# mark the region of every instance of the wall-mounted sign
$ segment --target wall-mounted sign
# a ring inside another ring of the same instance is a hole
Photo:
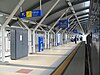
[[[20,41],[24,40],[23,39],[23,36],[21,34],[20,36]]]
[[[44,49],[43,37],[38,37],[38,52],[45,50]]]
[[[42,16],[42,10],[32,10],[32,11],[20,12],[20,18],[28,18],[35,17]]]
[[[69,27],[68,24],[68,20],[60,20],[58,24],[58,27],[61,28],[68,28]]]

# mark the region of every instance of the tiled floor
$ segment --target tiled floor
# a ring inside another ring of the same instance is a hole
[[[18,60],[11,60],[8,58],[5,59],[9,61],[9,63],[5,65],[0,65],[0,75],[50,75],[65,58],[72,52],[73,48],[75,48],[77,44],[75,44],[72,42],[70,42],[70,43],[62,45],[63,46],[53,47],[53,48],[49,50],[45,50],[42,52],[37,52],[36,54],[32,54],[27,57],[22,58]]]

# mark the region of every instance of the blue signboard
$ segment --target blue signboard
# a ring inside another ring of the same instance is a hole
[[[20,12],[20,18],[26,18],[26,12]]]
[[[42,10],[32,10],[32,11],[20,12],[20,18],[27,18],[25,17],[29,18],[34,17],[42,16]]]
[[[42,10],[33,10],[32,13],[32,17],[35,17],[42,16]]]
[[[68,28],[68,20],[60,20],[58,24],[58,27],[61,28]]]
[[[38,37],[38,52],[45,50],[44,49],[43,38],[44,37]]]

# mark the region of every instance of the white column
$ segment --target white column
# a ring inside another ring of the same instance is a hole
[[[2,35],[1,39],[2,37],[2,62],[5,62],[5,37],[4,39],[5,33],[5,28],[7,24],[8,26],[8,24],[11,20],[17,11],[24,2],[24,0],[20,0],[18,4],[12,12],[9,17],[2,26],[1,29]]]
[[[54,47],[56,44],[56,34],[54,32]]]
[[[45,50],[47,47],[47,34],[45,30]]]
[[[32,41],[31,30],[28,30],[28,43],[29,51],[28,49],[29,53],[32,53]]]
[[[50,48],[50,35],[48,31],[48,48]]]
[[[37,52],[36,51],[35,42],[36,42],[35,37],[35,31],[33,31],[33,53]]]
[[[62,44],[65,44],[63,42],[65,41],[63,41],[64,37],[62,32]]]
[[[2,43],[1,47],[2,45],[2,62],[5,62],[5,47],[6,49],[5,43],[6,45],[5,40],[5,28],[1,27],[1,33],[2,37],[1,35],[2,42],[1,40]]]
[[[56,46],[57,46],[58,34],[57,32],[56,35]]]

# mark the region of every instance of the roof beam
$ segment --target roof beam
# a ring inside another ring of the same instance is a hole
[[[41,20],[37,26],[36,26],[34,30],[35,32],[38,27],[39,27],[49,14],[55,7],[60,1],[61,0],[57,0],[55,3],[47,13]]]
[[[70,6],[73,13],[76,18],[79,25],[83,32],[84,33],[85,33],[83,28],[79,21],[74,9],[70,1],[68,2],[67,2],[69,6]]]

